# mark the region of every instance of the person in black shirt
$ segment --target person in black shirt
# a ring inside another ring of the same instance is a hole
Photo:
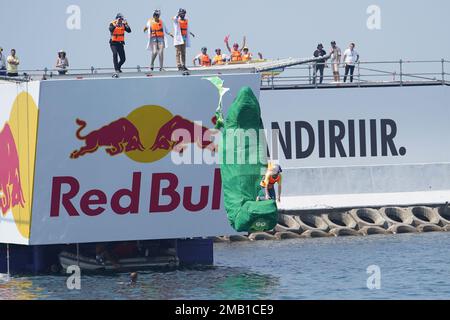
[[[325,64],[327,59],[326,56],[326,52],[323,48],[322,44],[317,45],[317,49],[314,53],[314,57],[319,58],[319,57],[323,57],[323,59],[318,59],[315,64],[314,66],[313,83],[314,84],[316,84],[316,79],[318,70],[320,73],[320,84],[324,83],[323,82]]]
[[[118,13],[115,20],[111,22],[109,26],[109,30],[111,34],[110,42],[110,46],[113,53],[113,60],[115,71],[116,73],[121,72],[121,66],[126,62],[126,57],[124,48],[125,42],[125,32],[131,33],[131,29],[127,22],[122,14]],[[120,57],[120,63],[118,58]]]

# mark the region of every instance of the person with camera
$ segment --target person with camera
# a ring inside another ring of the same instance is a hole
[[[113,61],[115,72],[118,73],[122,72],[121,68],[126,61],[125,48],[124,50],[125,42],[125,32],[131,33],[131,29],[124,17],[121,13],[118,13],[115,20],[110,23],[109,30],[111,34],[110,42],[110,46],[113,54]]]
[[[190,47],[190,37],[196,37],[191,31],[190,33],[189,21],[186,17],[186,9],[179,9],[178,15],[173,18],[174,30],[174,45],[176,49],[176,58],[177,66],[180,71],[189,71],[186,67],[186,48]]]

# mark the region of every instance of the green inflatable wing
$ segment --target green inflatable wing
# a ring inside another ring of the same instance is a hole
[[[236,99],[230,108],[228,115],[224,123],[223,139],[220,145],[221,167],[225,206],[231,226],[239,232],[251,232],[272,230],[276,226],[278,218],[278,209],[275,201],[256,201],[260,188],[260,182],[267,168],[267,147],[265,135],[259,133],[264,129],[261,118],[261,112],[259,103],[251,88],[246,87],[241,89]]]

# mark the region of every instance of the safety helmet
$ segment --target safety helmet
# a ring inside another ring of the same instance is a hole
[[[274,174],[279,174],[283,172],[281,166],[278,164],[269,164],[269,168],[271,173]]]
[[[181,14],[186,14],[186,10],[182,8],[180,8],[178,13]]]
[[[161,14],[161,11],[159,10],[155,10],[153,14],[153,16],[158,16],[158,18]]]
[[[244,52],[246,49],[248,52],[249,48],[247,46],[243,48]]]
[[[116,16],[116,19],[124,19],[124,15],[122,13],[118,13]]]

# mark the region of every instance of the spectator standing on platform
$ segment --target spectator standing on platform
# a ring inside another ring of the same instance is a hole
[[[56,63],[56,69],[57,69],[59,74],[61,75],[65,75],[67,73],[67,69],[69,66],[69,62],[65,51],[61,50],[58,53],[58,57]]]
[[[358,62],[360,57],[358,53],[354,48],[355,48],[355,44],[351,43],[349,47],[344,53],[345,73],[344,79],[344,83],[346,82],[348,74],[350,73],[350,82],[353,82],[353,76],[355,67]]]
[[[10,56],[8,56],[7,61],[7,76],[11,77],[15,77],[18,76],[18,65],[20,64],[20,60],[19,59],[16,55],[16,50],[12,48]]]
[[[228,58],[225,54],[222,54],[222,50],[219,48],[218,47],[215,51],[216,54],[214,58],[213,57],[212,65],[223,65],[227,62]]]
[[[148,20],[146,27],[144,28],[144,32],[148,32],[149,41],[148,42],[147,49],[151,51],[151,65],[150,69],[153,71],[156,58],[159,54],[160,71],[164,71],[164,51],[168,46],[165,35],[169,35],[173,38],[173,35],[167,31],[166,26],[160,18],[161,12],[160,10],[155,10],[152,18]]]
[[[125,32],[131,33],[131,29],[124,17],[121,13],[118,13],[115,20],[110,23],[109,30],[111,34],[110,45],[113,55],[113,61],[115,72],[118,73],[122,72],[121,68],[126,60],[126,56],[124,47],[125,45]]]
[[[5,76],[6,74],[6,61],[5,57],[3,53],[3,49],[4,48],[0,47],[0,76]]]
[[[196,62],[199,62],[199,65],[203,67],[209,67],[212,65],[212,61],[208,54],[207,53],[207,49],[208,48],[204,47],[201,49],[201,53],[196,56],[193,61],[194,66],[196,66]]]
[[[230,36],[229,35],[225,37],[224,41],[229,52],[230,52],[231,56],[230,58],[231,62],[242,62],[243,60],[242,54],[243,50],[244,49],[240,49],[238,42],[233,44],[233,49],[230,48],[229,41]],[[242,47],[240,48],[245,48],[246,46],[246,38],[244,35]]]
[[[323,46],[322,44],[318,44],[317,49],[314,53],[314,57],[316,58],[323,57],[322,59],[318,59],[315,63],[314,65],[313,84],[316,84],[317,72],[321,73],[320,74],[320,84],[324,83],[323,82],[324,75],[324,71],[326,60],[326,52],[327,51],[323,50]]]
[[[332,68],[333,72],[334,81],[336,82],[340,82],[340,78],[339,69],[341,61],[342,54],[341,49],[337,46],[335,41],[331,41],[331,49],[330,51]]]
[[[189,71],[186,67],[186,48],[189,48],[191,45],[191,36],[195,38],[195,35],[190,31],[189,20],[185,18],[187,13],[185,9],[179,9],[178,15],[173,18],[174,34],[174,45],[176,49],[176,61],[179,71]]]

